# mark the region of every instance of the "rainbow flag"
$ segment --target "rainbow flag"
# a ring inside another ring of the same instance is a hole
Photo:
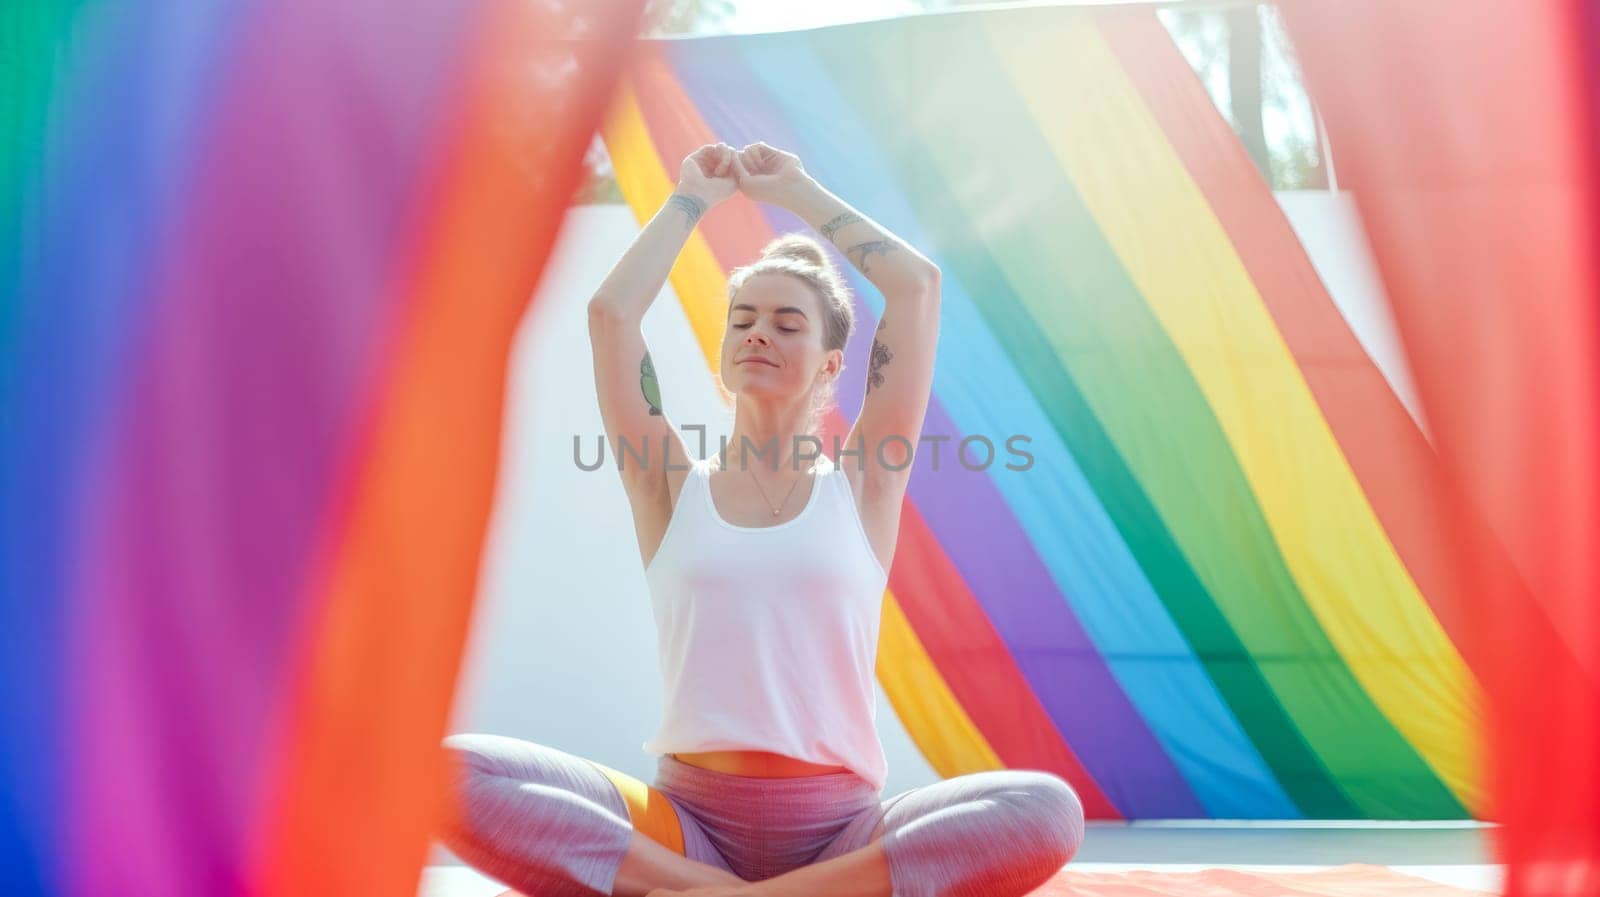
[[[628,72],[603,129],[623,195],[643,222],[669,195],[683,157],[702,143],[763,141],[796,152],[817,179],[937,261],[944,273],[940,354],[925,433],[947,438],[940,470],[925,443],[909,488],[885,609],[878,678],[911,736],[941,775],[1010,767],[1057,772],[1079,789],[1091,817],[1462,818],[1483,816],[1481,661],[1457,567],[1437,529],[1441,513],[1468,513],[1425,437],[1333,302],[1263,179],[1150,8],[1001,8],[791,33],[646,42]],[[778,233],[806,228],[794,215],[735,197],[702,220],[671,277],[713,372],[725,317],[727,273]],[[839,256],[855,292],[859,327],[846,353],[847,369],[862,372],[882,298]],[[1032,468],[1007,470],[1006,439],[1024,434]],[[859,410],[860,388],[841,390],[835,433]],[[963,439],[974,467],[986,457],[980,437],[994,445],[993,463],[976,472],[954,462]]]
[[[0,587],[0,894],[30,895],[365,895],[414,893],[442,795],[442,739],[467,626],[496,467],[506,358],[636,23],[640,2],[258,0],[241,4],[20,2],[0,10]]]

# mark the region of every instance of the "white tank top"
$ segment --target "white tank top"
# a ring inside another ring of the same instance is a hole
[[[761,750],[822,764],[846,766],[881,790],[886,778],[886,758],[877,735],[875,662],[887,575],[869,544],[845,472],[824,455],[816,463],[807,503],[795,518],[766,528],[728,524],[715,509],[709,483],[715,460],[692,461],[661,543],[646,572],[658,634],[659,663],[665,684],[662,727],[642,747],[651,754],[724,750]]]

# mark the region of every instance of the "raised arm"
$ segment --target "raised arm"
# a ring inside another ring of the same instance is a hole
[[[931,389],[939,329],[940,271],[936,265],[884,228],[856,210],[810,177],[793,155],[758,142],[740,151],[737,171],[742,192],[789,209],[837,246],[851,263],[885,296],[885,310],[876,329],[866,376],[866,391],[862,409],[843,447],[854,450],[864,446],[863,479],[867,496],[886,496],[897,507],[908,480]]]
[[[701,147],[684,160],[676,188],[646,225],[600,285],[587,305],[599,405],[613,458],[621,463],[620,473],[632,505],[643,552],[652,555],[672,511],[666,468],[662,458],[663,446],[670,446],[672,464],[682,467],[690,457],[686,445],[663,411],[659,382],[642,331],[643,316],[660,291],[676,259],[702,215],[738,189],[732,170],[735,149],[725,143]],[[648,446],[648,464],[640,462]]]

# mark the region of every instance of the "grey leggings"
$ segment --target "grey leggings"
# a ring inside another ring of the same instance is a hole
[[[895,897],[1002,897],[1025,894],[1052,876],[1075,855],[1084,835],[1084,816],[1078,796],[1062,778],[1037,770],[1005,770],[971,773],[906,791],[884,801],[869,782],[850,772],[787,778],[746,777],[711,771],[662,755],[652,786],[576,755],[524,740],[485,734],[458,734],[444,739],[451,772],[451,810],[439,838],[464,861],[529,896],[609,895],[635,829],[689,858],[728,871],[747,881],[757,881],[866,847],[881,835]]]

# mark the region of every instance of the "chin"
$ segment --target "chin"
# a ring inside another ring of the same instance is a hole
[[[781,396],[781,391],[764,384],[739,383],[733,387],[733,392],[737,395],[746,397],[767,399]]]
[[[774,381],[763,382],[758,376],[754,378],[741,376],[729,384],[730,391],[736,395],[754,398],[770,399],[793,398],[794,390],[785,388],[785,384]]]

